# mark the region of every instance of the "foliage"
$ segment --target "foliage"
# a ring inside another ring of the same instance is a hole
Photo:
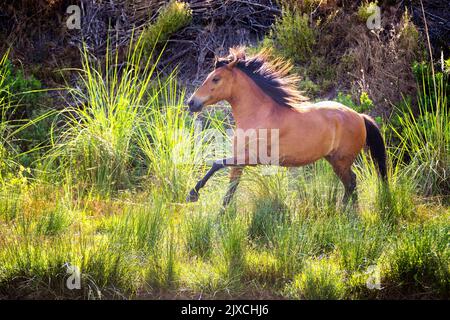
[[[138,132],[144,118],[145,112],[157,107],[158,95],[147,97],[156,65],[151,65],[149,61],[143,63],[142,37],[140,37],[133,48],[129,49],[127,56],[127,62],[123,68],[118,62],[118,50],[113,55],[112,50],[108,50],[105,65],[96,64],[89,59],[89,53],[86,48],[83,53],[83,69],[79,70],[82,87],[74,89],[67,88],[74,100],[80,102],[76,108],[68,108],[62,111],[60,116],[65,118],[66,125],[62,128],[55,128],[52,135],[56,137],[45,164],[48,170],[52,170],[62,179],[68,179],[85,188],[93,187],[97,190],[107,193],[129,186],[132,181],[132,171]]]
[[[195,214],[187,218],[186,225],[187,230],[186,233],[187,236],[186,241],[186,247],[188,251],[191,255],[196,256],[203,258],[207,258],[211,255],[213,247],[213,242],[214,222],[211,216],[199,214]]]
[[[412,177],[416,184],[416,188],[424,195],[448,195],[450,191],[450,117],[448,105],[448,77],[440,72],[433,76],[430,70],[423,64],[415,65],[416,75],[419,71],[419,90],[417,116],[411,104],[406,103],[402,113],[397,116],[397,127],[391,126],[396,138],[400,140],[397,157],[401,161],[407,161],[405,169]]]
[[[400,23],[399,34],[398,36],[399,38],[400,47],[407,50],[414,51],[418,50],[420,43],[420,36],[419,32],[416,27],[412,21],[411,15],[409,13],[407,9],[406,9],[403,15]]]
[[[198,203],[185,205],[184,199],[189,189],[207,170],[208,150],[212,139],[198,129],[198,119],[205,119],[204,129],[211,129],[227,142],[225,129],[229,127],[224,113],[204,114],[197,118],[185,112],[185,97],[174,76],[162,77],[155,72],[157,58],[144,60],[146,50],[140,37],[129,49],[124,61],[109,47],[104,64],[95,59],[88,50],[84,50],[79,87],[66,86],[79,107],[66,106],[53,123],[49,151],[32,170],[19,165],[23,160],[12,146],[17,132],[36,123],[35,118],[18,127],[3,116],[0,123],[1,154],[0,227],[0,296],[10,298],[84,298],[88,299],[183,296],[195,298],[232,298],[245,296],[305,299],[335,299],[411,297],[449,297],[449,208],[441,199],[448,195],[449,135],[447,74],[429,76],[430,68],[419,68],[420,91],[418,109],[406,99],[395,130],[399,146],[390,144],[388,150],[389,188],[380,183],[373,163],[363,154],[354,165],[357,178],[359,203],[349,207],[341,202],[344,190],[329,164],[323,160],[302,168],[279,168],[267,175],[267,168],[255,167],[246,169],[232,206],[223,211],[220,204],[228,182],[226,169],[217,173],[204,190]],[[372,96],[364,90],[356,101],[341,93],[338,100],[358,111],[373,111]],[[80,270],[81,290],[69,290],[66,285],[71,266]],[[380,271],[380,287],[369,286],[370,270]],[[325,77],[334,73],[316,69],[324,62],[317,57],[314,68]],[[8,100],[0,99],[2,110],[15,107]],[[3,58],[0,62],[0,92],[5,68]]]
[[[369,96],[367,92],[363,91],[360,96],[359,101],[359,103],[355,103],[352,98],[353,97],[349,94],[345,94],[339,91],[336,101],[341,103],[354,110],[360,113],[362,113],[367,112],[372,110],[374,106],[372,101]]]
[[[295,298],[302,298],[316,300],[325,299],[341,299],[344,297],[346,288],[343,279],[343,274],[336,263],[328,259],[321,259],[317,260],[312,260],[307,262],[305,266],[304,271],[295,278],[294,282],[288,290],[291,291]]]
[[[305,62],[311,57],[313,46],[316,40],[314,30],[311,28],[308,16],[301,13],[301,11],[289,8],[283,8],[281,17],[276,20],[264,46],[268,47],[273,45],[283,56],[297,62]]]
[[[450,249],[449,245],[450,237],[450,230],[447,222],[441,221],[436,221],[424,226],[412,226],[405,230],[394,243],[392,247],[382,259],[383,263],[383,270],[382,275],[385,281],[391,284],[398,281],[405,287],[412,286],[423,288],[432,288],[444,294],[448,294],[450,287],[450,267],[449,263],[450,259]]]
[[[166,42],[172,34],[188,25],[192,19],[192,12],[187,3],[176,0],[171,0],[166,6],[161,9],[155,22],[146,28],[143,33],[143,40],[148,51],[151,51],[154,46],[159,42]]]
[[[42,94],[38,90],[42,88],[41,82],[32,75],[26,76],[23,70],[15,68],[9,59],[5,59],[2,64],[2,80],[1,80],[3,89],[0,92],[0,100],[11,100],[6,102],[17,106],[15,112],[19,113],[19,117],[31,117],[33,109]]]
[[[370,16],[372,16],[376,11],[375,12],[377,5],[378,7],[378,1],[370,1],[364,0],[366,1],[362,2],[358,9],[357,13],[358,19],[362,22],[366,22]]]

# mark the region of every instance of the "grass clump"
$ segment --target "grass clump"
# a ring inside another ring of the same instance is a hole
[[[293,283],[287,286],[286,290],[288,295],[297,298],[311,299],[312,300],[330,299],[335,300],[344,298],[346,291],[346,287],[342,271],[337,263],[329,259],[323,259],[309,260],[306,262],[302,272],[297,276],[295,278]]]
[[[425,292],[431,288],[447,296],[450,291],[450,249],[449,245],[450,237],[450,229],[448,224],[445,220],[449,218],[444,216],[444,221],[439,221],[420,226],[413,226],[406,228],[392,245],[391,249],[386,253],[382,259],[382,275],[383,281],[386,285],[391,286],[395,283],[399,283],[407,289],[421,292]]]
[[[108,49],[107,56],[104,64],[96,63],[91,60],[87,48],[83,52],[83,68],[79,70],[82,86],[76,89],[68,88],[74,100],[80,104],[76,107],[63,110],[60,115],[65,121],[65,126],[53,129],[53,145],[45,164],[47,171],[56,173],[62,181],[71,180],[70,184],[78,185],[84,189],[92,189],[104,194],[110,193],[130,186],[133,181],[134,161],[139,153],[136,149],[138,128],[141,126],[144,112],[154,106],[154,100],[148,97],[148,92],[156,65],[151,65],[149,61],[144,64],[141,42],[142,38],[138,38],[135,46],[130,46],[124,66],[118,62],[118,50]]]
[[[179,202],[184,201],[187,192],[194,182],[194,176],[190,170],[198,160],[199,153],[195,152],[196,143],[196,128],[192,119],[183,107],[184,93],[176,87],[176,80],[172,77],[160,83],[160,87],[167,88],[161,92],[154,91],[153,95],[160,102],[152,104],[143,118],[143,123],[137,134],[137,143],[146,164],[147,173],[150,178],[149,185],[160,188],[170,202]]]
[[[255,202],[255,208],[249,228],[249,232],[250,238],[267,245],[272,245],[278,229],[289,222],[289,213],[284,203],[279,199],[261,198]]]
[[[202,258],[209,258],[211,255],[213,247],[214,227],[214,219],[210,215],[198,214],[194,214],[188,217],[186,224],[187,231],[186,232],[186,247],[191,256],[196,256]]]
[[[378,5],[378,1],[369,1],[365,0],[367,1],[362,2],[358,9],[357,14],[358,19],[362,22],[366,22],[376,11],[376,9]]]
[[[231,287],[239,288],[241,284],[240,280],[245,270],[247,244],[246,231],[245,226],[242,220],[238,219],[235,220],[224,216],[223,225],[220,231],[220,239],[221,247],[219,261],[220,259],[222,268],[221,273],[225,276]]]
[[[400,140],[398,148],[397,158],[405,163],[405,174],[410,175],[415,184],[415,188],[422,194],[427,196],[446,195],[450,194],[450,118],[447,93],[448,85],[447,78],[443,73],[434,74],[427,68],[421,68],[419,83],[418,108],[417,113],[409,103],[405,102],[406,107],[401,115],[397,116],[396,126],[391,126],[394,136]]]
[[[171,0],[166,6],[162,7],[156,20],[154,23],[149,25],[143,32],[143,38],[146,48],[150,51],[159,42],[164,42],[168,40],[170,36],[187,25],[189,25],[192,19],[192,12],[187,2],[175,0]]]
[[[303,15],[300,10],[297,10],[287,7],[283,8],[281,17],[277,18],[270,33],[269,38],[266,38],[266,42],[263,46],[270,47],[276,46],[275,47],[280,54],[296,62],[307,62],[311,56],[316,39],[314,30],[310,26],[308,15]]]
[[[57,235],[61,233],[69,226],[71,222],[70,211],[65,211],[65,207],[57,206],[56,208],[47,212],[38,220],[36,228],[37,233],[43,235],[52,236]]]

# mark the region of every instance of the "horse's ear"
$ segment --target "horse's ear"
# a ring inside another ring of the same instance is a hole
[[[228,65],[229,68],[233,68],[239,61],[241,61],[245,60],[246,57],[245,52],[245,48],[243,47],[237,47],[233,48],[230,48],[230,51],[231,61]]]
[[[234,68],[236,64],[241,60],[237,58],[234,59],[234,60],[227,64],[227,67],[231,69],[232,68]]]

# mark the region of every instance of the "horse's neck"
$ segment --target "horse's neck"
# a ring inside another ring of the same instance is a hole
[[[228,101],[232,108],[233,116],[238,127],[242,126],[246,126],[245,124],[257,122],[266,118],[278,105],[266,94],[250,79],[239,70],[239,74],[236,78],[236,82],[234,85],[232,94]]]

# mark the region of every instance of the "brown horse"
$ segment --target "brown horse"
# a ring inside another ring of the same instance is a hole
[[[225,167],[231,167],[230,185],[223,203],[225,207],[232,198],[245,165],[276,164],[290,167],[303,166],[324,158],[332,165],[334,171],[345,187],[344,203],[347,203],[351,195],[355,197],[356,179],[351,167],[357,156],[367,143],[382,178],[386,182],[386,154],[384,141],[373,119],[366,115],[357,112],[337,102],[327,101],[316,103],[307,103],[296,88],[297,78],[287,74],[293,66],[289,63],[280,59],[271,59],[269,54],[263,51],[252,57],[246,58],[244,48],[231,48],[229,57],[216,60],[215,68],[188,101],[190,111],[199,112],[205,106],[210,105],[225,99],[231,106],[237,129],[235,132],[245,132],[251,130],[257,133],[244,136],[244,143],[236,133],[233,142],[233,157],[215,161],[211,168],[189,193],[186,201],[197,201],[199,196],[198,192],[215,172]],[[272,156],[270,161],[260,156],[260,148],[266,148],[268,153],[277,153],[278,157],[274,163]],[[276,149],[273,143],[267,143],[268,136],[262,137],[268,130],[276,135]],[[243,148],[237,146],[239,141]]]

